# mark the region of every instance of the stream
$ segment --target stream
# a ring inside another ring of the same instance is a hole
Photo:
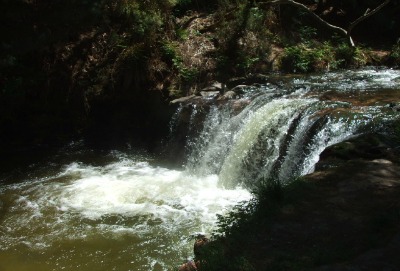
[[[215,227],[217,215],[229,211],[234,205],[252,198],[251,190],[262,180],[278,179],[284,183],[297,176],[312,173],[321,153],[326,147],[366,132],[384,129],[386,124],[400,116],[393,108],[393,103],[400,103],[400,70],[368,68],[361,70],[335,72],[305,76],[271,76],[271,82],[261,85],[245,87],[237,99],[222,103],[218,103],[210,99],[204,108],[190,101],[180,106],[171,121],[171,141],[177,131],[198,129],[195,138],[186,137],[187,158],[181,168],[166,167],[157,156],[144,154],[128,148],[124,151],[96,152],[85,147],[82,142],[73,142],[43,162],[34,163],[18,176],[8,175],[0,180],[0,271],[67,270],[81,271],[90,270],[124,271],[131,270],[172,270],[183,261],[193,257],[193,237],[200,233],[210,234]],[[237,110],[237,104],[243,105]]]

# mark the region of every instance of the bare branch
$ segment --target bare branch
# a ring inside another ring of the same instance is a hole
[[[353,22],[350,25],[347,30],[349,36],[355,26],[359,24],[361,22],[368,18],[376,13],[390,2],[392,0],[385,0],[384,2],[374,9],[372,10],[367,9],[367,10],[364,15],[358,18]]]
[[[264,5],[275,5],[288,4],[299,8],[305,11],[311,15],[322,24],[331,29],[337,31],[341,33],[348,38],[348,41],[351,47],[355,47],[354,41],[351,36],[351,33],[355,26],[356,26],[361,22],[368,18],[376,13],[389,3],[392,0],[386,0],[381,4],[374,9],[373,10],[367,9],[365,13],[361,16],[351,23],[347,29],[330,24],[308,8],[307,6],[298,2],[291,0],[272,0],[265,2],[259,2],[259,4]]]
[[[348,32],[343,28],[330,24],[308,8],[308,7],[302,4],[292,0],[273,0],[271,1],[265,2],[261,2],[258,4],[271,5],[276,5],[287,4],[298,7],[299,8],[305,11],[311,15],[322,24],[331,29],[337,31],[341,33],[349,39],[349,43],[353,48],[355,45],[351,37]],[[387,0],[385,1],[389,1],[391,0]]]

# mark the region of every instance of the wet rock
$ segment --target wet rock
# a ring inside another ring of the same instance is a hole
[[[201,91],[200,93],[202,97],[214,99],[220,96],[220,91]]]
[[[179,267],[178,271],[197,271],[197,267],[195,262],[193,261],[187,261],[187,262],[183,264]]]
[[[231,91],[227,91],[225,94],[218,98],[218,100],[228,100],[237,98],[238,95],[237,94],[235,91],[229,90]]]
[[[391,107],[393,111],[396,112],[400,112],[400,105],[399,103],[391,102],[389,105],[390,109]]]
[[[248,85],[238,85],[236,86],[230,90],[234,92],[237,94],[242,94],[244,93],[246,88],[248,88]]]
[[[218,82],[214,82],[213,84],[202,89],[202,91],[211,92],[217,91],[221,92],[225,87],[222,83]]]
[[[209,241],[209,239],[204,235],[198,235],[196,238],[194,245],[194,253],[196,258],[200,258],[198,257],[202,256],[204,247]]]
[[[228,89],[231,89],[239,85],[245,85],[246,83],[246,78],[242,77],[237,77],[239,78],[232,78],[227,81],[226,85]]]
[[[374,163],[381,164],[393,164],[392,162],[386,159],[375,159],[371,161]]]
[[[203,97],[210,98],[215,98],[221,95],[222,91],[223,93],[224,86],[222,83],[218,82],[214,82],[213,84],[204,88],[200,91],[200,95]]]
[[[204,247],[209,241],[209,239],[205,236],[206,235],[200,234],[196,237],[193,249],[196,259],[198,259],[202,257],[204,253],[203,252]],[[180,266],[178,270],[179,271],[197,271],[200,264],[200,261],[196,261],[190,260]]]
[[[265,84],[268,80],[268,76],[260,74],[254,74],[244,77],[242,77],[232,78],[227,81],[226,85],[228,89],[230,89],[236,86],[241,85],[246,85],[261,84]]]
[[[232,111],[233,109],[234,114],[237,114],[241,112],[246,106],[250,104],[250,100],[245,99],[241,99],[239,100],[234,100],[232,104],[231,105]]]
[[[195,262],[193,261],[188,261],[188,262],[181,265],[178,269],[178,271],[196,271],[198,270]]]
[[[189,101],[195,97],[197,96],[195,95],[191,95],[189,96],[183,97],[176,99],[175,99],[170,102],[171,104],[184,103]]]

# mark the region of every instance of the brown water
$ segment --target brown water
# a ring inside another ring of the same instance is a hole
[[[216,219],[216,214],[222,212],[239,201],[249,199],[250,193],[240,188],[226,190],[218,187],[218,177],[212,175],[200,178],[191,176],[184,172],[150,165],[147,161],[139,160],[119,153],[112,162],[101,166],[95,166],[75,162],[65,165],[59,173],[41,178],[27,180],[17,184],[3,185],[0,189],[0,200],[2,204],[0,219],[0,271],[33,270],[166,270],[171,269],[185,259],[191,257],[193,240],[189,237],[201,232],[210,232]]]

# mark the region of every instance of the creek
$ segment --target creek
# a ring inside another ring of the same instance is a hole
[[[244,87],[237,99],[221,102],[205,97],[201,103],[188,101],[180,106],[171,121],[171,141],[184,133],[186,157],[183,167],[166,167],[156,155],[145,155],[135,150],[99,152],[88,149],[79,142],[72,143],[43,162],[33,164],[17,177],[13,175],[4,175],[0,181],[0,271],[67,270],[171,270],[181,261],[192,256],[193,236],[200,233],[210,234],[215,226],[217,215],[229,210],[235,205],[252,197],[250,191],[263,181],[278,179],[282,182],[289,182],[292,178],[312,172],[321,152],[328,146],[370,131],[382,131],[387,123],[399,117],[392,106],[400,101],[400,71],[396,70],[370,68],[361,70],[336,72],[305,76],[272,76],[266,84]]]

